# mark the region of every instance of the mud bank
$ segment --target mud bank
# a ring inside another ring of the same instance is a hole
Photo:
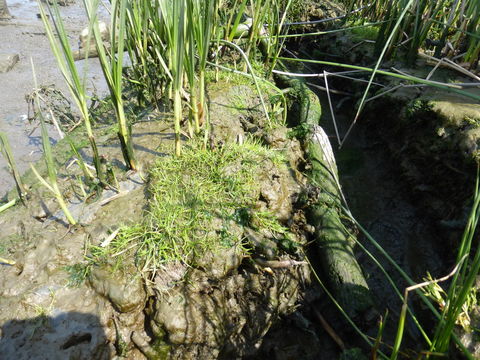
[[[221,155],[233,140],[253,138],[283,157],[282,164],[261,155],[254,162],[262,165],[255,177],[252,208],[238,209],[223,220],[218,218],[212,234],[230,245],[221,251],[209,250],[189,265],[182,261],[167,262],[152,272],[139,273],[135,247],[131,247],[107,259],[92,262],[86,250],[93,246],[115,247],[117,240],[105,240],[122,225],[141,223],[146,210],[152,209],[146,200],[153,196],[151,187],[142,174],[119,175],[119,192],[104,191],[99,199],[90,203],[77,199],[75,193],[69,194],[70,210],[82,225],[75,227],[66,227],[63,215],[41,187],[32,187],[32,197],[26,208],[18,206],[2,214],[2,257],[12,259],[14,265],[2,265],[0,302],[3,310],[1,321],[3,325],[0,348],[7,357],[31,358],[35,356],[93,358],[106,359],[116,355],[131,358],[226,358],[255,355],[265,334],[278,318],[294,311],[297,303],[310,282],[310,269],[301,250],[306,243],[309,229],[302,211],[295,206],[305,180],[296,169],[302,155],[298,141],[286,137],[287,129],[280,126],[270,133],[263,130],[266,123],[261,111],[259,99],[251,96],[252,88],[244,84],[211,93],[212,133],[210,153]],[[160,122],[141,119],[134,127],[135,148],[145,170],[156,159],[170,156],[158,149],[173,147],[171,129]],[[120,162],[121,154],[112,134],[106,134],[99,149],[113,165]],[[240,157],[222,170],[227,177],[238,172],[251,161]],[[265,230],[259,221],[268,213],[283,224],[275,230]],[[74,179],[75,168],[61,168],[60,175],[65,186]],[[22,346],[32,333],[38,334],[30,339],[27,347]],[[231,99],[236,99],[236,106],[231,106]]]
[[[343,94],[331,94],[331,106],[327,96],[320,94],[324,110],[331,107],[334,111],[335,118],[328,112],[322,123],[331,137],[339,167],[340,179],[349,209],[362,226],[415,282],[423,281],[429,272],[435,278],[446,274],[455,264],[459,244],[471,210],[478,162],[477,152],[479,141],[477,133],[480,105],[472,96],[479,96],[474,80],[450,69],[438,69],[431,75],[432,67],[420,58],[414,68],[399,62],[386,64],[391,70],[425,78],[430,74],[431,80],[452,84],[466,84],[462,90],[469,92],[466,97],[448,90],[416,86],[397,79],[377,75],[369,95],[374,98],[367,105],[344,144],[339,149],[337,135],[342,139],[349,129],[365,87],[360,81],[368,80],[369,76],[358,76],[361,80],[347,80],[330,75],[328,79],[330,89],[341,90]],[[380,312],[387,310],[393,319],[398,317],[402,302],[372,259],[358,246],[357,254]],[[331,36],[329,42],[314,44],[312,52],[330,53],[332,62],[342,58],[347,62],[369,64],[374,62],[372,46],[367,43],[358,43],[351,35]],[[401,290],[409,285],[405,280],[367,238],[360,232],[361,244],[379,260]],[[433,331],[437,322],[415,295],[412,304],[426,329]],[[418,350],[419,333],[412,321],[408,326],[410,348]],[[310,68],[308,71],[317,73],[323,70],[333,73],[341,68]],[[473,333],[468,331],[470,338],[464,344],[475,352],[475,341],[470,340]],[[393,340],[396,321],[392,320],[394,326],[385,330]],[[470,310],[473,319],[477,310],[473,306]],[[457,327],[458,334],[466,334],[461,327]],[[454,358],[459,355],[453,351],[448,355]],[[337,44],[333,49],[329,44]]]

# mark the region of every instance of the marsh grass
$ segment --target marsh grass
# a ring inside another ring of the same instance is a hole
[[[69,224],[75,225],[76,221],[71,214],[65,201],[58,185],[58,181],[56,168],[49,137],[43,113],[41,111],[39,114],[40,121],[43,153],[47,170],[48,181],[42,177],[35,167],[31,163],[30,166],[34,174],[43,186],[45,186],[55,197]],[[35,69],[33,63],[33,59],[31,59],[31,63],[35,87],[38,87]],[[34,100],[38,109],[40,109],[39,98],[38,93],[35,93]]]
[[[376,44],[376,51],[379,55],[383,48],[387,47],[387,56],[395,54],[397,48],[406,49],[407,59],[411,64],[415,61],[419,48],[433,49],[435,57],[439,58],[443,56],[453,57],[467,63],[472,67],[477,64],[480,51],[479,41],[480,37],[480,7],[477,1],[463,0],[441,0],[437,1],[427,0],[412,1],[408,0],[393,1],[389,0],[379,0],[367,3],[362,0],[343,0],[349,9],[365,6],[364,10],[353,15],[354,18],[363,21],[387,20],[380,29]],[[388,44],[387,37],[394,35],[392,41]],[[399,31],[394,30],[398,22]],[[400,15],[407,9],[405,16]]]
[[[84,0],[84,4],[90,24],[89,28],[92,30],[96,48],[98,53],[103,73],[109,89],[118,124],[118,136],[120,141],[122,152],[127,168],[133,171],[137,169],[131,134],[131,129],[126,119],[122,90],[123,92],[123,70],[124,62],[127,0],[113,0],[111,4],[110,43],[110,48],[107,52],[99,27],[97,12],[99,4],[97,0]]]
[[[25,186],[22,180],[21,175],[18,169],[7,137],[5,133],[0,132],[0,150],[4,157],[8,165],[8,167],[12,175],[15,182],[16,187],[19,198],[23,201],[26,195],[27,195],[27,191]]]
[[[167,67],[164,60],[164,47],[158,35],[160,27],[160,17],[156,16],[158,13],[158,1],[127,1],[126,32],[126,41],[125,45],[132,63],[130,80],[136,87],[138,103],[142,106],[150,102],[156,105],[159,100],[158,93],[162,84],[165,82],[165,70]]]
[[[31,164],[30,165],[33,172],[42,185],[46,187],[55,197],[67,220],[71,225],[75,225],[76,221],[71,214],[60,190],[58,183],[57,174],[49,138],[44,119],[42,115],[40,116],[41,126],[42,140],[42,144],[44,155],[48,176],[48,181],[39,174],[35,167]]]
[[[67,33],[64,26],[57,2],[55,0],[52,6],[47,4],[51,22],[42,3],[38,0],[38,4],[41,17],[52,51],[62,75],[66,82],[72,96],[81,114],[85,127],[93,155],[93,161],[95,166],[97,177],[101,183],[104,179],[98,150],[92,128],[92,123],[88,106],[88,98],[86,92],[85,80],[81,78],[75,64]]]
[[[264,48],[272,54],[274,60],[270,63],[272,70],[284,39],[278,36],[282,30],[291,1],[286,1],[286,5],[280,5],[281,1],[275,0],[262,0],[260,4],[243,0],[235,1],[231,7],[222,8],[219,0],[202,1],[198,0],[154,0],[147,4],[132,2],[127,6],[127,48],[133,62],[133,76],[130,80],[141,89],[148,92],[147,98],[157,100],[160,83],[164,86],[163,91],[167,98],[173,101],[174,124],[176,140],[175,147],[177,156],[181,151],[181,133],[180,124],[183,117],[182,106],[186,91],[190,116],[188,131],[190,139],[204,125],[205,133],[203,137],[207,138],[209,129],[205,76],[209,56],[213,52],[217,62],[221,53],[219,49],[221,42],[235,48],[243,57],[245,66],[252,72],[249,62],[253,62],[257,53],[257,46],[260,42]],[[248,8],[253,16],[248,24],[241,23]],[[150,79],[152,68],[157,80]],[[262,103],[267,119],[270,115]],[[237,41],[243,41],[242,47],[236,45]],[[271,36],[266,33],[266,27],[270,28]],[[184,79],[189,80],[186,88]],[[270,7],[274,10],[271,15],[269,11]],[[256,85],[260,95],[260,88]]]
[[[456,263],[460,266],[460,270],[454,276],[448,290],[444,308],[442,312],[442,316],[437,326],[433,342],[430,351],[447,352],[454,334],[454,328],[472,292],[475,288],[475,282],[480,270],[480,246],[475,248],[474,244],[475,236],[478,230],[478,224],[480,217],[480,184],[478,170],[477,171],[477,179],[472,208],[462,237],[457,256]],[[464,351],[465,355],[472,357]],[[466,257],[467,261],[463,261]]]
[[[258,194],[259,185],[256,180],[264,162],[273,162],[279,166],[285,166],[283,155],[277,151],[270,150],[250,140],[241,145],[229,143],[217,151],[204,150],[200,140],[185,145],[182,157],[171,156],[158,160],[151,172],[151,179],[149,191],[151,196],[148,212],[143,223],[123,228],[107,248],[93,247],[91,251],[94,259],[101,262],[111,258],[121,265],[123,256],[134,256],[138,267],[146,271],[155,269],[170,261],[180,260],[187,264],[195,264],[196,260],[207,252],[215,253],[239,244],[239,227],[245,224],[245,213],[254,213],[255,224],[269,229],[280,237],[285,236],[285,230],[272,214],[260,213],[256,214],[255,204]]]
[[[191,105],[196,131],[198,134],[202,123],[206,122],[205,127],[207,133],[209,128],[207,111],[205,73],[207,66],[207,62],[211,45],[211,41],[218,29],[218,12],[219,0],[188,0],[188,24],[187,28],[190,39],[189,50],[190,48],[190,56],[187,56],[187,67],[191,69],[187,71],[190,82],[190,87]],[[197,68],[198,70],[198,101],[196,101],[195,73]],[[198,58],[196,66],[193,66],[193,59]]]
[[[181,92],[183,88],[183,80],[185,72],[185,53],[188,48],[186,32],[187,22],[185,15],[186,11],[186,0],[159,0],[159,14],[161,21],[157,36],[164,40],[159,40],[166,49],[166,58],[168,62],[168,67],[172,82],[170,84],[172,91],[174,114],[175,146],[175,154],[180,157],[181,151],[181,132],[182,110],[182,99]]]

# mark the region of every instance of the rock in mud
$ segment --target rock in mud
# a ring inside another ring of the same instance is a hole
[[[158,293],[149,311],[153,329],[162,329],[157,336],[172,345],[170,356],[175,359],[231,358],[255,353],[257,344],[268,330],[273,322],[281,315],[292,311],[297,300],[304,279],[308,278],[308,267],[299,266],[295,268],[276,270],[274,275],[260,271],[258,273],[244,272],[230,276],[221,281],[212,281],[204,272],[196,270],[191,273],[187,280],[165,293]]]
[[[10,53],[11,54],[0,54],[0,73],[5,73],[11,70],[19,60],[19,55]]]
[[[96,292],[109,299],[117,310],[122,313],[130,312],[137,309],[142,306],[145,302],[146,295],[143,286],[143,282],[140,276],[136,276],[132,277],[127,275],[123,275],[119,270],[114,273],[104,268],[97,268],[91,271],[90,283]]]

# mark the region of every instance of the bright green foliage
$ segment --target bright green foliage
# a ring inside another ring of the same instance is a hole
[[[190,135],[193,136],[193,126],[198,134],[206,110],[205,91],[205,70],[210,47],[210,42],[217,25],[216,16],[218,9],[218,0],[156,0],[145,2],[128,1],[127,18],[127,48],[133,63],[133,72],[134,78],[130,80],[139,86],[146,99],[157,102],[158,85],[163,85],[169,98],[173,98],[174,108],[175,144],[176,154],[180,156],[180,123],[182,119],[182,96],[185,92],[183,86],[184,75],[188,78],[189,88],[189,100],[191,112],[191,121],[189,125]]]
[[[451,56],[462,54],[463,61],[473,64],[478,60],[480,52],[480,2],[476,1],[442,0],[435,1],[431,0],[420,0],[412,2],[408,0],[393,1],[389,0],[380,0],[372,2],[368,2],[361,0],[342,0],[350,10],[364,6],[366,9],[353,15],[363,21],[387,20],[380,29],[376,44],[376,50],[378,55],[386,44],[388,49],[387,55],[391,55],[399,43],[404,43],[403,47],[408,50],[408,60],[413,63],[420,48],[427,49],[434,49],[434,56],[438,58],[445,55]],[[387,45],[387,38],[394,32],[393,42]],[[400,31],[393,30],[398,20],[400,20]],[[408,14],[402,18],[401,13],[408,7]],[[447,49],[447,43],[452,51]]]

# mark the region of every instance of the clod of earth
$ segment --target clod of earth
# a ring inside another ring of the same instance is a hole
[[[92,331],[66,332],[58,346],[66,354],[76,349],[84,359],[93,356],[107,358],[119,349],[128,349],[128,356],[142,355],[153,358],[205,358],[217,355],[224,358],[254,354],[261,339],[278,318],[293,311],[310,277],[310,268],[296,249],[305,245],[304,216],[297,215],[296,200],[304,182],[302,175],[291,168],[300,162],[301,152],[298,140],[286,138],[287,130],[280,125],[271,134],[263,128],[265,121],[252,90],[233,85],[212,96],[213,110],[214,147],[209,156],[218,156],[221,162],[224,150],[234,145],[239,133],[270,143],[270,150],[263,145],[250,145],[259,155],[234,158],[222,168],[221,176],[231,180],[246,166],[259,166],[250,203],[234,212],[230,220],[214,219],[209,235],[225,242],[221,251],[206,251],[189,266],[182,261],[167,262],[150,275],[140,276],[136,268],[140,263],[122,261],[119,268],[116,262],[123,254],[113,254],[106,263],[86,265],[82,258],[86,241],[98,246],[123,222],[130,222],[139,217],[140,209],[145,206],[145,185],[141,179],[119,179],[120,192],[128,195],[117,197],[110,191],[105,191],[100,200],[86,205],[70,204],[71,211],[88,226],[64,231],[60,224],[61,216],[55,209],[55,203],[32,197],[30,210],[15,207],[10,213],[4,213],[0,219],[5,235],[12,239],[5,250],[8,257],[16,260],[19,267],[10,267],[0,278],[3,290],[0,302],[2,308],[9,308],[26,296],[29,304],[22,315],[26,320],[41,308],[48,325],[59,330],[54,319],[49,322],[54,314],[83,306],[99,324],[95,328],[87,318],[79,318],[82,326],[104,331],[101,335]],[[160,136],[165,142],[169,141],[168,128],[164,135],[153,132],[152,124],[139,122],[132,130],[138,135],[135,145],[147,149],[153,145],[152,136]],[[0,347],[8,357],[15,348],[7,344],[19,328],[6,326]],[[30,285],[33,277],[40,283],[48,283],[53,297],[35,298],[40,286]],[[232,110],[227,100],[241,93],[243,105]],[[159,153],[157,148],[145,152],[144,161],[150,161]],[[17,226],[4,216],[29,219]],[[114,149],[108,159],[121,158],[120,149]],[[230,132],[221,131],[221,120],[231,125]],[[80,284],[79,288],[63,288],[68,281]],[[28,212],[44,214],[35,218],[24,216]],[[296,230],[293,234],[285,225],[288,221]],[[105,248],[113,247],[117,239],[111,239]],[[52,236],[56,227],[62,236]],[[297,227],[290,219],[300,219]],[[34,350],[37,337],[30,341]],[[106,202],[101,200],[112,196],[113,200]],[[37,356],[33,349],[29,356]],[[69,275],[63,269],[68,266]],[[37,328],[43,333],[43,325]]]
[[[79,49],[73,52],[73,56],[75,61],[87,58],[96,57],[98,56],[98,52],[96,48],[96,43],[93,34],[90,34],[89,27],[85,27],[82,31],[79,36]],[[110,49],[110,32],[108,26],[105,22],[101,21],[98,24],[99,29],[101,38],[106,49]]]
[[[0,53],[0,73],[4,73],[10,71],[15,65],[19,60],[19,54],[10,54]]]

